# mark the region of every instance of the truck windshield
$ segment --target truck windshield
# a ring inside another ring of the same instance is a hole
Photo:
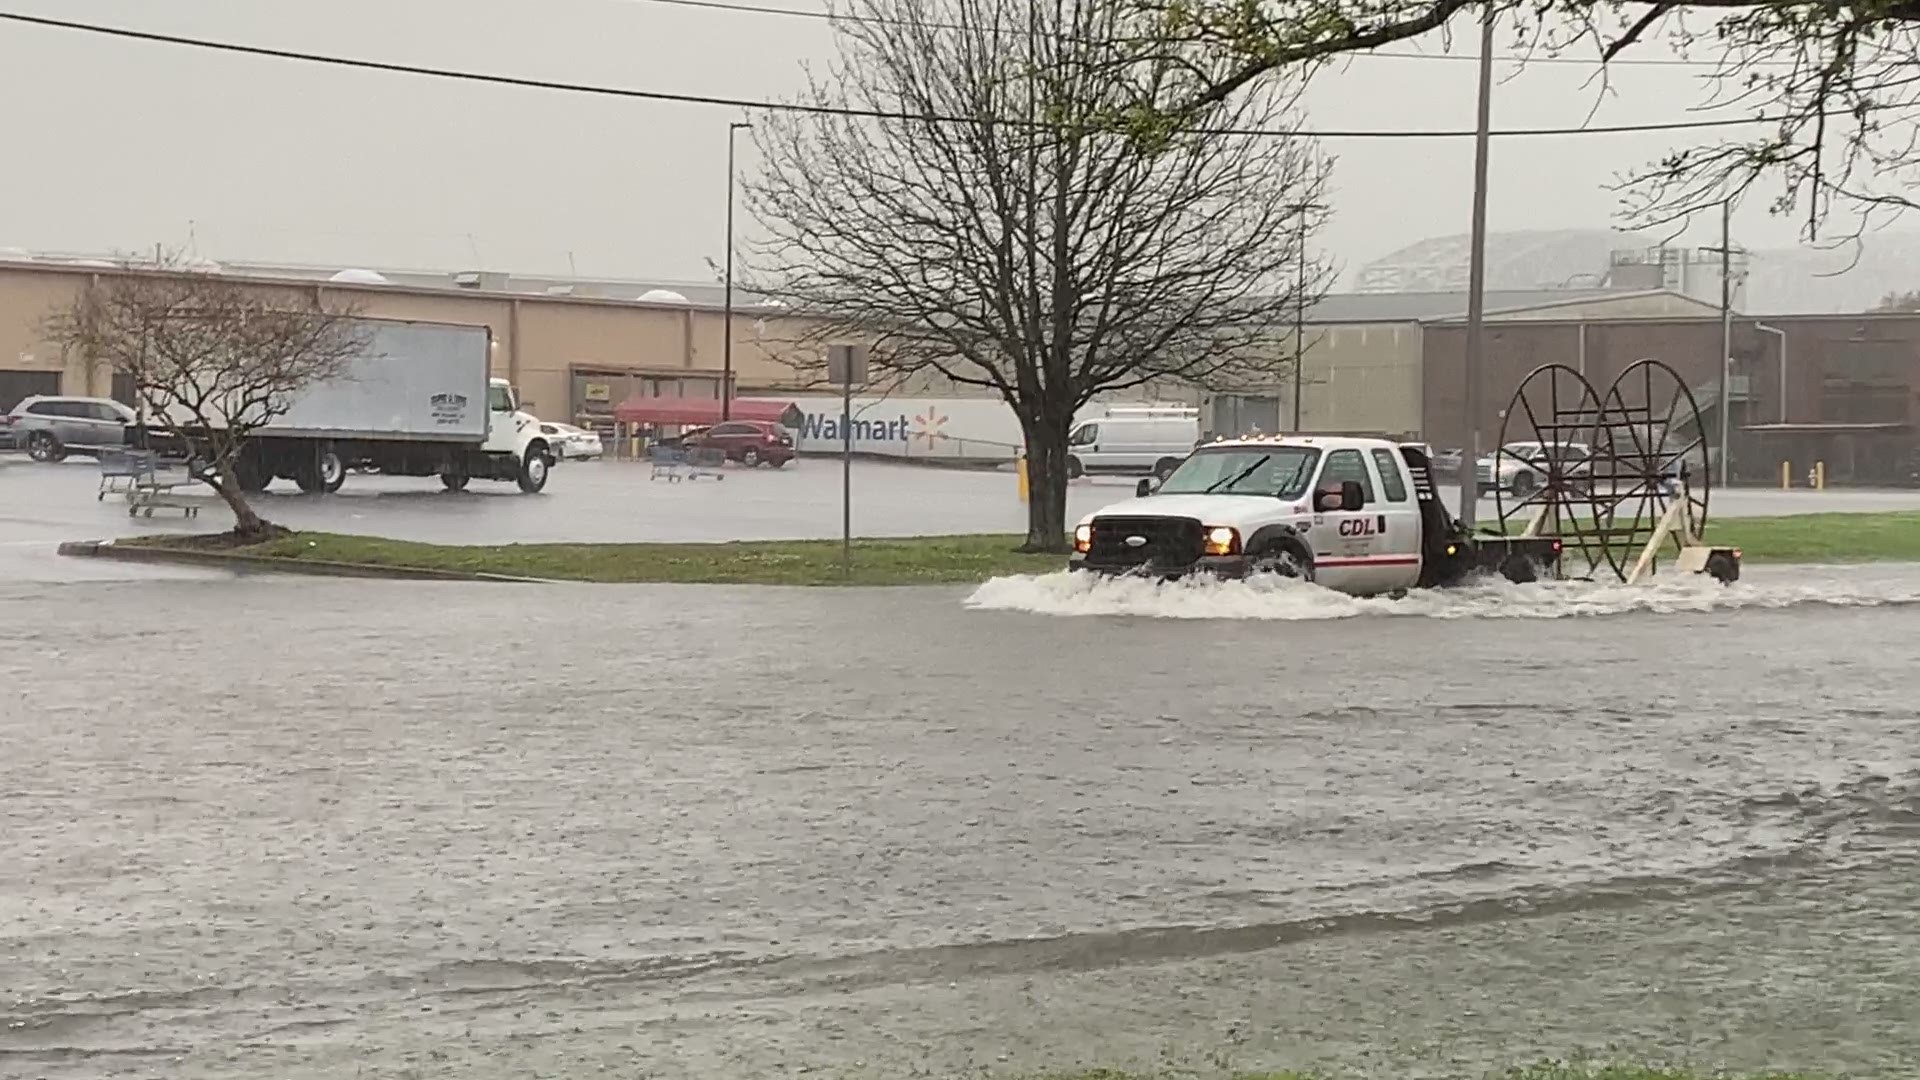
[[[1321,451],[1307,447],[1272,445],[1204,448],[1193,453],[1157,490],[1162,494],[1219,494],[1262,495],[1293,499],[1305,494]]]

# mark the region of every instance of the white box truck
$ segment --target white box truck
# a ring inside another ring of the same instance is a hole
[[[276,479],[292,480],[308,493],[330,493],[341,488],[350,469],[363,468],[398,476],[438,476],[448,490],[461,490],[474,478],[516,483],[524,493],[542,491],[557,456],[535,417],[520,410],[511,384],[490,376],[492,341],[488,327],[381,319],[364,319],[368,344],[342,375],[301,390],[280,417],[252,432],[232,468],[243,491],[259,492]],[[169,419],[191,436],[190,420],[175,407]]]

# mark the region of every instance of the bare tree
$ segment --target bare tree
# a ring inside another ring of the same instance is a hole
[[[1770,210],[1803,219],[1803,235],[1814,240],[1838,208],[1857,213],[1849,238],[1870,228],[1878,211],[1900,211],[1917,205],[1911,192],[1920,152],[1920,2],[1844,3],[1833,0],[1620,0],[1616,2],[1495,0],[1491,5],[1516,32],[1509,42],[1517,53],[1567,55],[1583,49],[1601,66],[1637,46],[1662,40],[1686,57],[1701,52],[1714,60],[1704,100],[1688,119],[1724,123],[1696,144],[1624,173],[1618,185],[1628,226],[1651,227],[1675,223],[1770,181],[1780,184]],[[1488,0],[1336,0],[1312,4],[1234,0],[1130,0],[1176,46],[1204,51],[1217,66],[1190,72],[1185,87],[1160,101],[1159,110],[1176,118],[1210,107],[1276,73],[1297,74],[1331,58],[1445,33],[1456,14],[1485,12]]]
[[[1906,292],[1890,292],[1869,310],[1881,313],[1909,313],[1920,312],[1920,291],[1910,291]]]
[[[1023,428],[1031,478],[1027,549],[1064,551],[1069,429],[1075,412],[1096,396],[1156,381],[1203,387],[1269,385],[1289,360],[1286,327],[1299,306],[1321,295],[1331,272],[1317,262],[1300,274],[1331,165],[1289,122],[1288,97],[1267,91],[1203,110],[1205,124],[1174,130],[1134,124],[1135,108],[1191,61],[1178,55],[1143,57],[1136,45],[1146,27],[1113,0],[853,0],[835,21],[840,58],[800,101],[814,111],[765,116],[754,122],[762,172],[745,185],[746,202],[763,231],[745,259],[751,287],[815,321],[811,341],[865,343],[880,381],[935,378],[1004,397]]]
[[[143,424],[186,453],[191,474],[213,487],[235,514],[234,537],[253,541],[279,531],[256,513],[245,498],[238,470],[244,467],[240,451],[253,433],[286,413],[299,392],[318,382],[343,376],[368,345],[367,335],[350,310],[322,308],[312,296],[184,268],[180,257],[163,254],[154,262],[125,262],[120,272],[97,274],[72,303],[51,313],[46,322],[50,339],[130,377],[140,401]]]

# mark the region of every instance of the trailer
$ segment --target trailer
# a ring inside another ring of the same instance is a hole
[[[242,491],[262,492],[276,479],[291,480],[308,494],[338,491],[352,470],[399,476],[438,476],[447,490],[463,490],[473,478],[515,483],[526,494],[542,491],[558,456],[534,417],[521,410],[510,382],[491,377],[492,339],[488,327],[370,318],[361,320],[368,344],[341,375],[303,389],[278,417],[252,432],[231,467]],[[206,433],[193,431],[192,420],[175,407],[166,426],[191,440]]]

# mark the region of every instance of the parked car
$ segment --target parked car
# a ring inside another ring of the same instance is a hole
[[[777,423],[766,421],[726,421],[698,431],[689,432],[682,437],[681,445],[690,449],[719,449],[726,459],[751,467],[764,463],[775,468],[783,467],[796,456],[793,436]]]
[[[1432,472],[1436,475],[1458,476],[1464,463],[1465,452],[1458,448],[1444,448],[1435,452],[1430,459]]]
[[[15,445],[26,450],[34,461],[58,462],[72,453],[97,455],[102,448],[126,446],[128,430],[136,421],[135,411],[120,402],[105,398],[42,396],[24,398],[10,414],[8,425]]]
[[[603,455],[605,448],[603,440],[597,433],[569,424],[542,422],[540,431],[549,438],[550,444],[556,448],[557,455],[563,460],[582,460],[597,459]]]

